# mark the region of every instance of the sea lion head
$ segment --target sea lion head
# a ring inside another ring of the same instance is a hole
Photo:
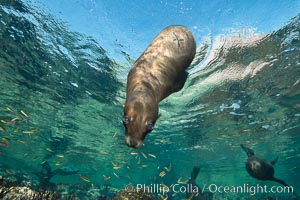
[[[147,101],[147,99],[136,99],[131,101],[127,101],[125,105],[124,104],[124,109],[123,124],[125,128],[125,141],[127,146],[134,148],[140,148],[143,144],[145,138],[147,134],[151,132],[154,129],[155,123],[158,117],[158,106],[157,104],[150,101]]]

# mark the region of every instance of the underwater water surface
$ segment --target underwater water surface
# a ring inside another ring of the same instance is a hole
[[[197,51],[195,59],[188,70],[189,76],[182,90],[171,95],[160,103],[160,117],[153,132],[147,136],[143,147],[137,150],[129,148],[124,144],[124,128],[122,124],[123,106],[125,101],[126,77],[131,65],[143,51],[158,32],[146,28],[152,24],[147,21],[140,29],[146,33],[136,38],[137,43],[128,46],[135,38],[122,42],[127,33],[121,34],[120,29],[104,40],[106,34],[115,27],[118,16],[114,16],[109,21],[109,13],[101,23],[112,23],[99,28],[100,39],[91,34],[80,32],[84,27],[79,28],[42,9],[32,2],[16,0],[12,1],[0,0],[0,7],[0,138],[0,175],[4,178],[37,189],[42,186],[41,175],[48,165],[53,173],[46,188],[59,193],[74,195],[81,199],[96,199],[100,195],[111,197],[127,186],[163,184],[170,186],[177,183],[184,185],[189,179],[194,166],[200,166],[200,171],[196,181],[199,187],[215,184],[220,186],[263,185],[270,187],[280,185],[274,182],[256,180],[246,172],[245,163],[247,156],[239,144],[244,144],[255,151],[256,155],[269,160],[279,157],[275,167],[275,177],[282,179],[300,194],[300,69],[300,16],[296,14],[280,25],[269,26],[270,30],[257,31],[238,24],[231,33],[221,34],[222,28],[218,26],[206,27],[207,35],[196,26],[193,16],[186,18],[188,26],[195,35],[197,42]],[[249,192],[239,193],[231,192],[227,193],[215,192],[213,199],[261,199],[269,196],[280,199],[292,199],[292,193],[259,193],[252,196]],[[185,192],[168,193],[168,199],[186,199]],[[190,11],[179,2],[174,12],[183,14]],[[291,1],[298,7],[294,7],[294,12],[299,13],[299,2]],[[157,7],[148,5],[157,18]],[[225,13],[235,13],[233,9],[227,8]],[[223,24],[219,20],[209,19],[216,24]],[[174,22],[166,19],[161,25]],[[133,31],[139,24],[131,23]],[[86,1],[93,5],[97,1]],[[265,23],[274,22],[268,18]],[[177,22],[185,25],[182,19]],[[158,199],[166,198],[158,195]],[[273,13],[270,18],[277,16]]]

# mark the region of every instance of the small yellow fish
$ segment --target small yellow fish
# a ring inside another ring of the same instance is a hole
[[[101,150],[100,153],[104,155],[108,154],[109,152],[105,150]]]
[[[113,169],[118,169],[122,168],[122,166],[114,166]]]
[[[31,159],[34,160],[34,161],[38,159],[38,156],[36,156]]]
[[[170,191],[169,190],[169,187],[163,183],[161,184],[160,185],[160,190],[162,190],[166,192]]]
[[[119,175],[118,174],[114,172],[113,174],[118,178],[119,178]]]
[[[25,144],[27,143],[23,140],[19,139],[17,141],[21,143]]]
[[[107,181],[112,178],[109,176],[107,176],[103,175],[104,179],[103,177],[104,181]]]
[[[12,132],[16,133],[19,132],[19,128],[17,128]]]
[[[86,182],[90,182],[90,180],[86,177],[82,175],[80,175],[80,178]]]
[[[62,162],[56,162],[55,165],[57,166],[62,165]]]
[[[11,112],[13,112],[13,111],[10,107],[6,107],[6,111],[7,110]]]
[[[8,107],[6,107],[7,110],[15,114],[16,113],[12,108]]]
[[[145,164],[140,166],[143,168],[145,168],[149,166]]]
[[[13,121],[10,121],[2,120],[0,121],[6,124],[15,124],[17,122]]]
[[[14,122],[16,121],[23,120],[18,117],[16,117],[12,119],[9,121]]]
[[[138,155],[138,152],[132,152],[129,154],[134,155]]]
[[[143,157],[147,159],[148,157],[142,152],[140,153],[144,156]]]
[[[163,200],[167,200],[168,198],[168,196],[166,194],[165,196],[161,194],[158,194],[159,197]]]
[[[0,129],[3,133],[7,133],[6,129],[4,127],[0,125]],[[1,121],[2,121],[2,120],[1,119]]]
[[[47,148],[45,149],[49,152],[53,152],[53,150],[49,148]]]
[[[189,180],[190,179],[184,180],[183,181],[181,176],[177,181],[178,184],[187,184]]]
[[[160,172],[159,176],[162,177],[163,177],[167,174],[165,173],[167,172],[164,171]]]
[[[37,128],[30,130],[24,130],[23,133],[32,134],[36,132],[37,130]]]
[[[8,145],[8,144],[0,141],[0,146],[2,146],[7,147]]]
[[[122,168],[122,166],[116,163],[112,162],[113,166],[113,169],[118,169]]]
[[[2,137],[2,140],[8,142],[12,141],[11,140],[11,139],[6,137]]]
[[[177,192],[175,192],[170,196],[174,197],[179,193]]]
[[[56,157],[60,158],[64,158],[64,155],[62,154],[57,154]]]
[[[8,174],[14,174],[14,172],[8,169],[7,168],[5,172]]]
[[[29,118],[29,116],[27,112],[23,110],[20,110],[20,113],[27,118]]]
[[[169,172],[172,170],[172,164],[170,163],[168,167],[164,167],[168,173]]]
[[[153,154],[148,153],[150,154],[147,155],[153,158],[158,158]]]

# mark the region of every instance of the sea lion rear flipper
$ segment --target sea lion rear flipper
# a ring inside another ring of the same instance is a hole
[[[269,162],[273,165],[275,165],[278,160],[279,157],[278,156],[273,160]]]
[[[271,179],[269,180],[271,180],[281,184],[285,186],[289,186],[288,187],[290,186],[286,183],[284,183],[286,182],[280,179],[278,179],[274,177]]]
[[[183,87],[186,81],[188,76],[188,72],[184,71],[184,73],[177,77],[176,82],[174,88],[173,87],[174,92],[176,92],[180,91]]]
[[[192,171],[190,179],[193,180],[195,180],[197,177],[200,170],[200,166],[194,166],[193,171]]]
[[[248,157],[253,156],[255,155],[253,150],[250,149],[242,144],[240,144],[241,148],[247,153]]]
[[[287,187],[289,187],[290,190],[292,188],[284,181],[280,179],[278,179],[274,177],[271,179],[271,180],[281,184]],[[292,189],[293,194],[297,197],[298,200],[300,198],[295,192],[294,193]]]

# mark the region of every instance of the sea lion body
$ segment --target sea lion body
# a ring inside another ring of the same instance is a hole
[[[260,180],[271,180],[274,176],[274,169],[270,162],[264,160],[255,156],[250,156],[246,161],[246,169],[249,174],[253,177]]]
[[[169,95],[182,89],[186,80],[188,73],[185,71],[193,60],[196,50],[196,44],[192,34],[185,26],[169,26],[160,32],[134,64],[129,73],[127,79],[126,101],[124,107],[124,116],[123,123],[126,129],[125,138],[126,144],[130,147],[137,148],[141,146],[146,135],[153,130],[156,121],[158,117],[158,103]]]

